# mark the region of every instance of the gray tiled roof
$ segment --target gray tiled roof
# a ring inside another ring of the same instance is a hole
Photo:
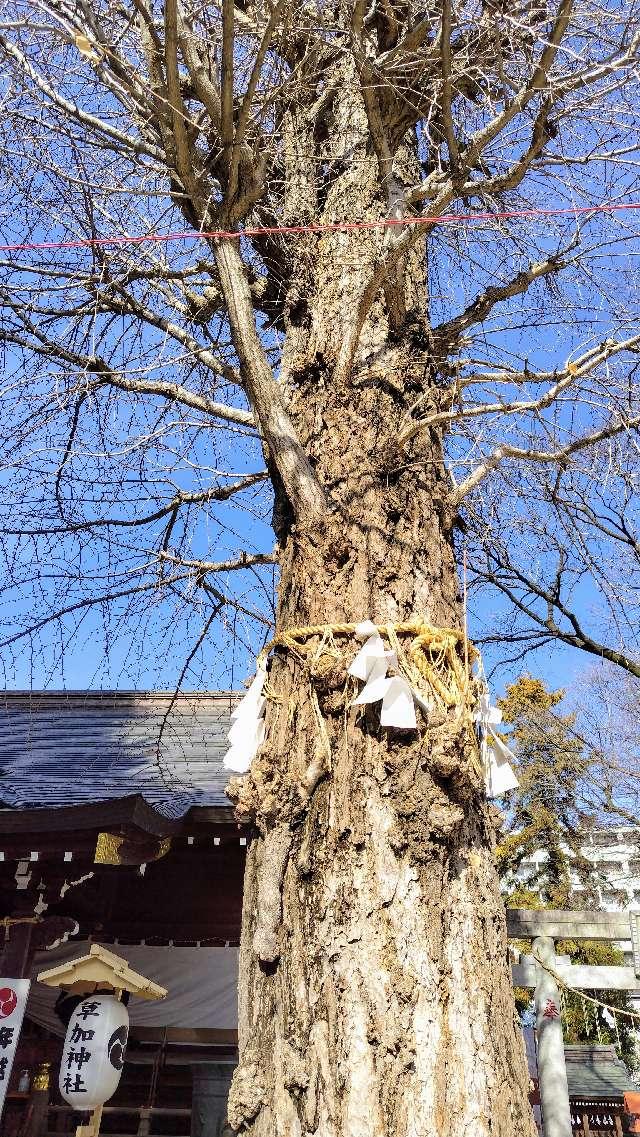
[[[138,692],[6,692],[0,699],[0,798],[6,806],[15,808],[68,806],[139,794],[169,816],[180,816],[192,805],[229,805],[223,789],[229,777],[222,765],[230,714],[238,696],[223,692],[178,694]]]
[[[584,1046],[576,1045],[566,1045],[565,1050],[567,1077],[570,1097],[590,1099],[594,1098],[621,1099],[625,1091],[633,1091],[637,1089],[623,1063],[618,1059],[614,1047],[609,1045]]]

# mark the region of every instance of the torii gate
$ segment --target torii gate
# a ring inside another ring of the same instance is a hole
[[[547,968],[556,972],[567,986],[573,989],[621,990],[640,993],[640,912],[614,913],[560,910],[548,911],[509,909],[507,913],[507,931],[512,938],[533,938],[533,955],[522,955],[520,962],[512,966],[513,985],[534,988],[540,1101],[542,1108],[544,1137],[572,1137],[572,1130],[561,1018],[553,1010],[559,1006],[560,992],[556,980]],[[631,941],[633,953],[633,966],[603,966],[573,965],[567,957],[555,955],[555,939],[580,939],[614,941]]]

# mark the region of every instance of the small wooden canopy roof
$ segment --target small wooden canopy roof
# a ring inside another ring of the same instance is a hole
[[[107,985],[116,990],[124,990],[140,998],[147,1000],[156,1000],[164,998],[167,994],[167,990],[133,970],[126,960],[97,944],[92,944],[89,953],[75,960],[67,962],[55,968],[41,972],[37,977],[38,982],[54,987],[62,987],[71,993],[86,994],[94,991],[97,986]]]

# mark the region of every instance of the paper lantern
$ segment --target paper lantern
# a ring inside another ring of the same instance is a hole
[[[78,1005],[71,1016],[66,1034],[59,1079],[60,1092],[65,1101],[76,1110],[92,1110],[106,1102],[114,1093],[120,1081],[127,1041],[129,1017],[126,1007],[113,996],[104,994],[87,995]]]

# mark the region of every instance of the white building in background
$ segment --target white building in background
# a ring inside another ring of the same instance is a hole
[[[597,873],[595,886],[600,908],[606,911],[640,910],[640,826],[631,826],[586,830],[582,850],[583,854],[593,863]],[[516,881],[525,885],[532,875],[539,870],[547,859],[547,852],[542,849],[523,860],[516,875]],[[585,890],[576,876],[572,883],[577,894]]]

